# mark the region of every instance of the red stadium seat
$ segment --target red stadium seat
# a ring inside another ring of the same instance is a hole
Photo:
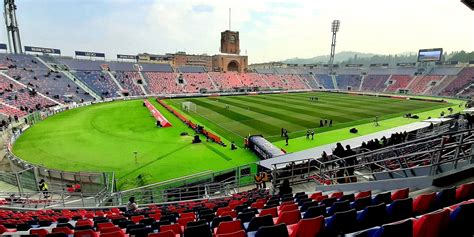
[[[98,237],[96,232],[95,232],[92,230],[82,230],[78,231],[75,231],[74,233],[74,237]]]
[[[434,204],[436,195],[437,194],[433,192],[433,193],[426,194],[422,194],[416,197],[416,198],[413,202],[413,212],[415,215],[419,215],[427,213]]]
[[[312,194],[311,193],[310,198],[314,200],[319,197],[322,196],[322,192],[316,192]]]
[[[450,213],[448,209],[443,209],[437,211],[426,214],[417,219],[414,220],[413,227],[413,237],[432,237],[445,236],[449,223]]]
[[[297,208],[296,210],[284,211],[279,215],[275,223],[275,224],[279,224],[283,223],[287,225],[296,224],[301,218],[301,214],[299,210]]]
[[[155,219],[157,221],[159,221],[161,217],[161,213],[157,213],[153,214],[150,214],[149,217]]]
[[[330,198],[335,198],[339,199],[340,198],[344,195],[343,192],[336,192],[332,193],[329,197]]]
[[[63,233],[69,235],[75,234],[74,233],[74,231],[69,228],[65,226],[63,227],[56,227],[52,229],[52,233]]]
[[[218,224],[220,225],[215,229],[215,233],[213,233],[217,235],[222,234],[226,234],[236,232],[242,230],[243,228],[241,221],[237,219],[238,220],[230,221],[224,221]]]
[[[115,227],[105,227],[101,229],[100,233],[109,233],[114,232],[121,231],[123,232],[121,228],[117,226],[113,226]]]
[[[32,235],[38,235],[38,237],[44,237],[49,233],[48,230],[44,229],[30,229],[29,233]]]
[[[196,216],[193,212],[189,212],[187,213],[182,213],[180,216],[180,218],[190,218],[195,219],[196,217]]]
[[[187,224],[188,223],[194,221],[195,219],[191,217],[187,218],[181,218],[177,220],[177,223],[181,226],[185,227]]]
[[[237,213],[235,211],[231,210],[232,211],[227,211],[222,213],[221,216],[232,216],[230,217],[235,218],[237,217]]]
[[[358,193],[355,197],[355,199],[358,199],[366,197],[370,197],[372,193],[371,194],[371,190],[367,190],[369,191],[363,191]]]
[[[321,233],[323,232],[325,224],[325,220],[323,216],[318,217],[306,219],[301,219],[297,224],[289,225],[287,226],[289,234],[290,237],[313,237],[317,236]]]
[[[169,225],[164,225],[160,227],[160,230],[161,232],[169,230],[173,231],[175,234],[176,235],[183,235],[182,230],[179,224],[173,224]]]
[[[125,233],[124,235],[123,231],[117,231],[113,232],[105,233],[100,233],[100,237],[125,237]]]
[[[136,222],[134,223],[139,223],[140,221],[141,220],[145,218],[143,215],[140,215],[136,216],[131,216],[131,221]]]
[[[220,207],[222,208],[218,208],[216,213],[218,217],[219,216],[222,216],[222,213],[230,211],[232,211],[232,208],[228,207]]]
[[[259,216],[271,215],[272,217],[273,218],[278,217],[278,212],[276,207],[272,208],[262,209],[259,214]]]
[[[459,201],[463,201],[469,199],[469,198],[474,196],[474,182],[470,182],[472,183],[468,183],[460,185],[456,190],[456,200]]]
[[[103,228],[114,227],[115,225],[111,222],[105,222],[103,223],[98,223],[97,226],[98,231],[102,231]]]
[[[400,189],[395,191],[391,196],[392,201],[394,201],[400,199],[404,199],[408,198],[409,192],[409,188],[403,188],[405,189]]]

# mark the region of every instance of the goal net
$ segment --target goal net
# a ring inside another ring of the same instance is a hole
[[[182,109],[187,112],[192,112],[196,113],[197,111],[197,106],[196,104],[192,102],[186,101],[187,102],[182,102]]]

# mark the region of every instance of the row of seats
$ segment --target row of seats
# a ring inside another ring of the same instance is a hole
[[[473,216],[472,208],[474,203],[474,181],[457,187],[449,188],[436,192],[419,195],[413,199],[409,197],[409,189],[402,189],[391,192],[384,192],[373,195],[371,190],[355,193],[334,192],[329,194],[318,192],[309,195],[303,192],[283,195],[271,195],[266,191],[252,191],[239,193],[229,198],[187,202],[162,206],[150,205],[146,211],[130,215],[116,208],[105,211],[97,211],[93,212],[81,210],[76,211],[66,210],[59,212],[48,210],[42,210],[35,212],[22,212],[0,211],[0,231],[10,233],[12,226],[18,231],[22,231],[42,237],[64,232],[68,235],[79,237],[93,236],[114,237],[135,236],[139,237],[180,236],[188,237],[197,236],[228,236],[232,237],[247,236],[275,237],[282,236],[339,236],[345,234],[352,236],[398,236],[392,234],[410,230],[414,237],[437,236],[448,231],[461,234],[472,234],[473,228],[458,228]],[[385,231],[393,235],[379,235]],[[33,223],[42,228],[31,228]]]

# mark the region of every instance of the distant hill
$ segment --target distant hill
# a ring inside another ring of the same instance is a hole
[[[295,64],[308,64],[323,63],[327,63],[329,60],[329,55],[324,55],[320,56],[316,56],[311,58],[295,58],[287,59],[280,62],[286,63]],[[349,51],[345,51],[337,53],[336,52],[335,58],[335,62],[339,62],[346,61],[350,59],[352,59],[356,56],[358,58],[368,58],[376,55],[377,54],[368,53],[364,53]]]

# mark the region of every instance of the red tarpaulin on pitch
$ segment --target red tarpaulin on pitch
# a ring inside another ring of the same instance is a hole
[[[147,100],[144,100],[144,102],[146,106],[152,114],[157,121],[159,121],[162,127],[168,127],[172,126],[170,122]]]

